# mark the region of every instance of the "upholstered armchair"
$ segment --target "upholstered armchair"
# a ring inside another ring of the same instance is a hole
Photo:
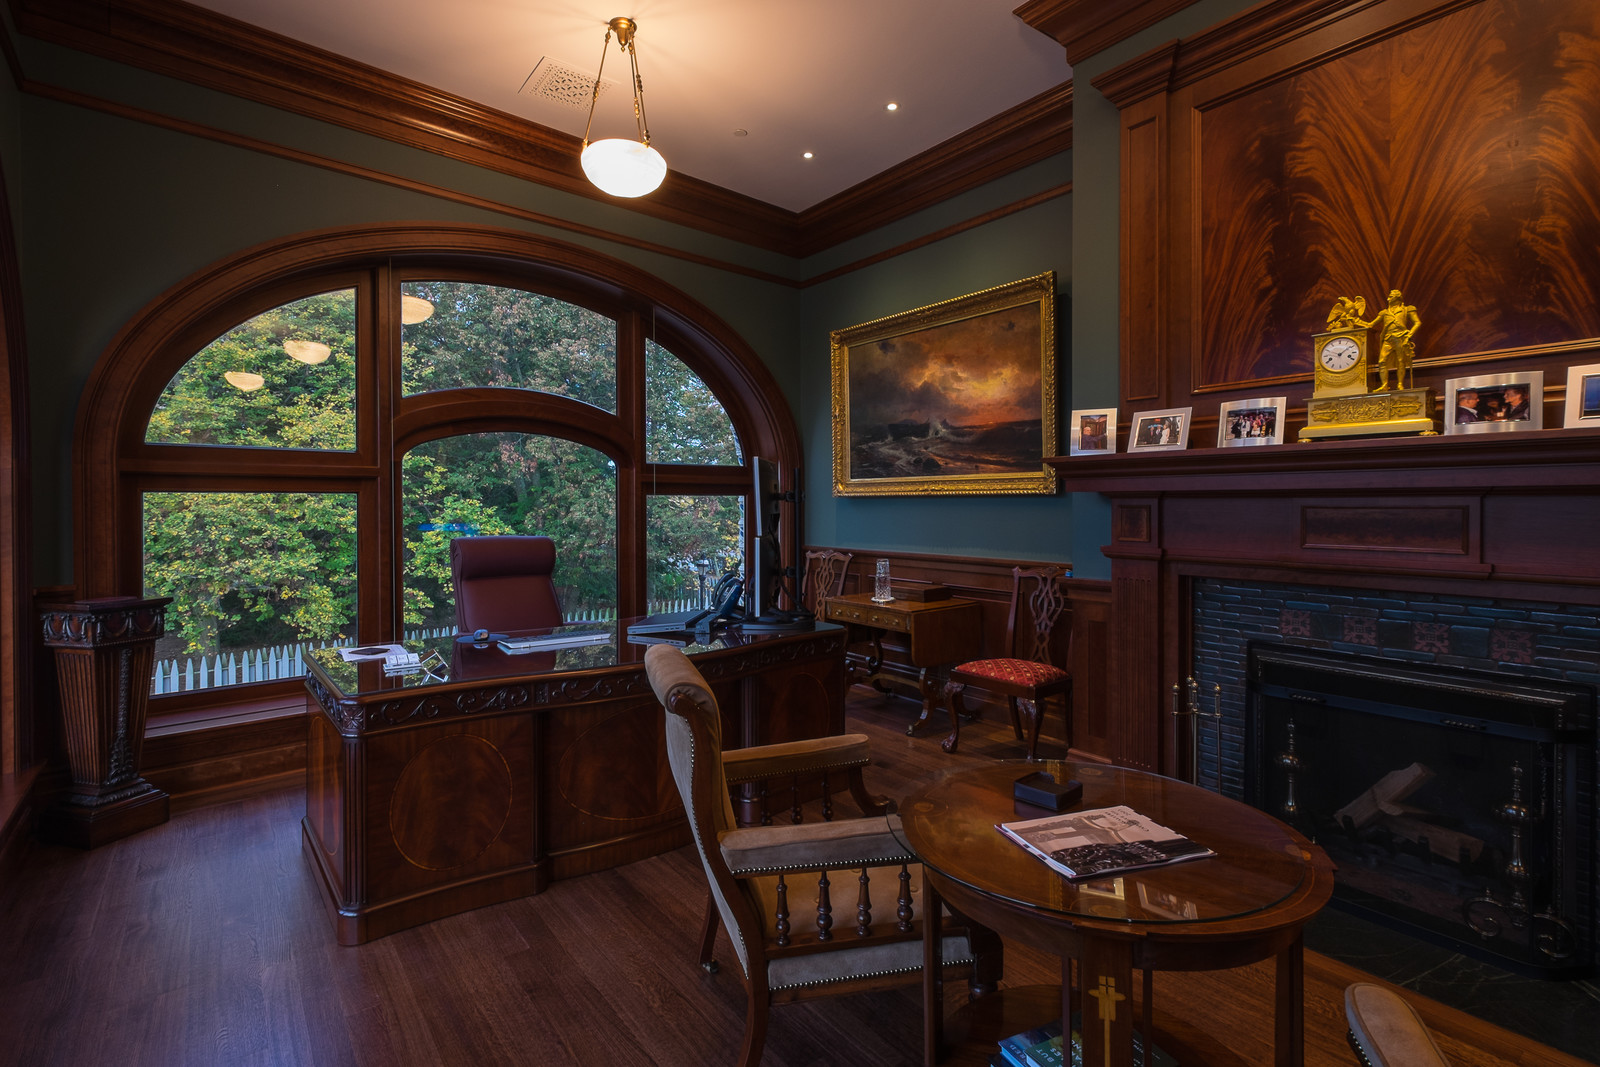
[[[652,688],[665,709],[669,761],[711,892],[713,912],[727,928],[747,990],[747,1018],[739,1065],[753,1067],[761,1061],[771,1004],[921,982],[923,951],[920,915],[921,873],[916,857],[901,835],[898,816],[886,812],[855,819],[738,828],[729,797],[729,767],[746,779],[770,758],[770,768],[786,775],[798,767],[859,766],[867,740],[861,735],[722,753],[717,700],[692,662],[675,646],[655,645],[646,650],[645,665]],[[996,934],[958,921],[943,924],[946,974],[967,974],[974,992],[990,990],[1001,975],[1001,946]],[[702,942],[701,964],[716,971],[709,937]],[[835,918],[834,885],[842,889],[840,914]]]
[[[1358,983],[1347,987],[1345,994],[1346,1012],[1349,1028],[1348,1039],[1362,1067],[1449,1067],[1449,1062],[1437,1046],[1423,1021],[1412,1006],[1390,989],[1373,983]]]
[[[552,539],[542,536],[483,536],[452,539],[450,549],[458,632],[468,633],[483,629],[495,632],[545,628],[563,623],[562,609],[552,578],[556,556]]]

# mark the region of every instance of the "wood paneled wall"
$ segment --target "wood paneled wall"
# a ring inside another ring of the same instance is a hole
[[[1257,7],[1194,38],[1169,43],[1096,78],[1093,84],[1118,106],[1122,119],[1121,355],[1124,417],[1139,409],[1194,405],[1194,439],[1204,440],[1221,401],[1286,391],[1296,431],[1310,390],[1310,340],[1340,296],[1363,296],[1370,318],[1394,287],[1418,310],[1416,385],[1435,388],[1458,374],[1544,371],[1547,425],[1560,425],[1567,365],[1592,361],[1600,350],[1600,143],[1594,132],[1593,52],[1600,35],[1600,6],[1575,0],[1399,0],[1359,5],[1313,0],[1284,0]]]
[[[846,546],[807,546],[807,551],[831,547],[854,554],[842,589],[846,594],[871,591],[876,559],[888,558],[894,581],[944,585],[952,595],[978,601],[982,611],[982,640],[969,659],[999,655],[1003,649],[1010,602],[1013,567],[1061,566],[1048,561],[989,559],[857,549]],[[1107,653],[1111,640],[1108,632],[1111,596],[1110,583],[1067,577],[1063,580],[1071,611],[1070,632],[1058,633],[1053,653],[1056,662],[1067,665],[1074,675],[1073,710],[1073,749],[1076,757],[1111,760],[1113,726],[1108,695]],[[906,662],[905,649],[891,636],[885,639],[885,670],[903,677],[910,691],[914,691],[917,671]],[[982,708],[985,715],[1006,715],[1003,703],[982,701],[975,690],[967,696],[969,707]],[[1043,728],[1048,735],[1061,727],[1052,711]],[[946,724],[935,720],[936,730]]]

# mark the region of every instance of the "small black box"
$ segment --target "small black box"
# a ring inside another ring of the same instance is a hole
[[[1080,803],[1082,798],[1082,783],[1074,779],[1061,783],[1056,781],[1053,775],[1043,771],[1035,771],[1016,780],[1014,787],[1014,798],[1019,801],[1055,811],[1061,811]]]

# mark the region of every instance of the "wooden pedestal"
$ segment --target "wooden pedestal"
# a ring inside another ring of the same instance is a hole
[[[50,607],[43,614],[43,643],[53,650],[61,694],[63,736],[72,780],[71,791],[41,818],[41,832],[49,839],[88,849],[168,821],[169,796],[139,776],[155,641],[163,634],[165,608],[172,598],[115,597],[88,600]]]

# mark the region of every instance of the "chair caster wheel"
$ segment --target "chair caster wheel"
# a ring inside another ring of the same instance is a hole
[[[717,961],[713,959],[702,964],[703,969],[710,974],[715,974],[719,972],[719,965]]]

